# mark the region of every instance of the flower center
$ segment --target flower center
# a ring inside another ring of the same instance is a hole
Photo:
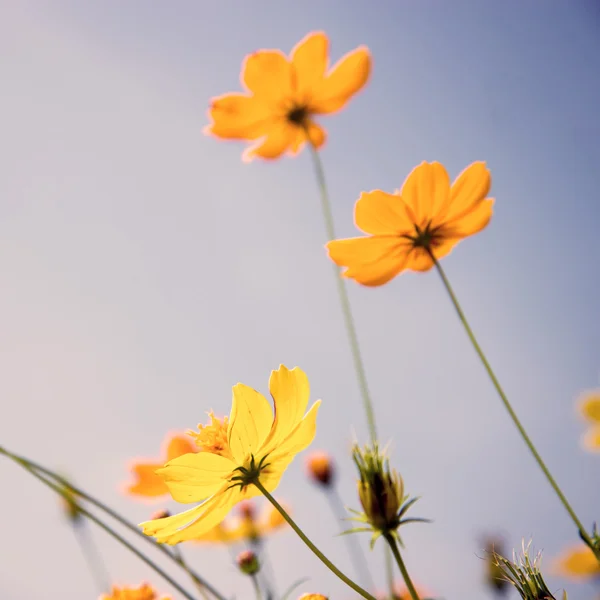
[[[303,105],[294,105],[287,113],[287,120],[291,123],[299,127],[305,127],[309,114],[308,106]]]
[[[231,457],[231,452],[229,447],[227,435],[228,425],[228,418],[224,417],[221,419],[215,417],[213,412],[210,412],[209,415],[211,422],[207,425],[198,424],[199,432],[188,431],[187,433],[194,438],[197,446],[203,451],[221,455],[227,457]]]
[[[422,248],[428,250],[437,246],[441,242],[442,237],[439,233],[438,229],[434,229],[430,228],[430,223],[428,223],[425,228],[421,229],[418,225],[414,225],[416,234],[410,238],[412,240],[414,248]]]
[[[242,490],[257,481],[262,471],[267,469],[269,463],[267,462],[268,456],[264,455],[258,462],[254,455],[250,455],[244,465],[234,469],[234,475],[228,479],[230,480],[232,487],[239,486]]]

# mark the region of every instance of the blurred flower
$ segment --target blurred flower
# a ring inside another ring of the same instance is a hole
[[[308,594],[304,594],[297,599],[299,600],[327,600],[329,599],[325,596],[320,594],[314,594],[306,593]]]
[[[405,583],[400,583],[399,585],[395,586],[393,600],[411,600],[411,596],[410,593],[404,584]],[[423,588],[419,586],[414,586],[420,599],[423,600],[429,596],[429,595]]]
[[[176,544],[183,541],[196,539],[220,523],[233,506],[242,500],[261,494],[253,483],[259,481],[270,493],[276,488],[285,470],[296,454],[308,446],[313,440],[316,430],[316,417],[320,401],[315,402],[305,415],[309,397],[309,384],[305,373],[297,367],[291,370],[282,365],[270,375],[269,388],[275,407],[275,417],[268,401],[254,389],[239,383],[233,387],[233,402],[228,426],[222,425],[218,436],[216,430],[211,438],[215,444],[211,446],[208,439],[203,441],[201,452],[183,455],[171,461],[158,472],[168,487],[173,498],[180,503],[204,502],[190,510],[165,518],[141,523],[144,533],[153,536],[161,543]]]
[[[600,390],[595,390],[584,393],[580,399],[579,404],[579,410],[584,419],[590,422],[591,426],[583,437],[583,444],[586,449],[597,452],[600,451]]]
[[[353,459],[358,469],[360,478],[357,484],[359,497],[364,513],[353,511],[358,516],[351,519],[367,526],[353,529],[348,532],[369,531],[373,532],[371,548],[379,536],[390,534],[400,540],[397,530],[401,525],[411,522],[427,522],[423,518],[403,518],[410,507],[416,502],[416,498],[409,500],[404,494],[404,485],[402,479],[396,470],[390,469],[388,460],[379,450],[377,443],[362,449],[356,444],[353,449]]]
[[[236,517],[228,517],[220,524],[193,540],[194,542],[217,543],[231,544],[242,541],[257,541],[288,524],[279,513],[271,504],[266,505],[260,515],[256,519],[254,508],[250,500],[245,500],[239,503],[240,515]],[[286,512],[290,512],[288,507],[284,505]]]
[[[238,555],[236,561],[238,566],[243,573],[249,575],[254,575],[259,572],[260,568],[260,564],[257,555],[251,550],[245,550]]]
[[[592,550],[586,544],[582,543],[575,546],[570,547],[557,558],[553,565],[553,571],[557,574],[576,581],[591,580],[600,576],[600,565]]]
[[[150,585],[146,584],[142,584],[139,588],[121,588],[114,586],[110,595],[102,595],[99,600],[159,600],[158,595]],[[171,600],[171,598],[163,595],[160,600]]]
[[[332,69],[328,70],[329,58],[328,54],[329,40],[323,32],[312,32],[296,45],[288,57],[279,50],[260,50],[246,57],[242,66],[241,82],[246,92],[226,94],[212,99],[208,115],[211,122],[205,129],[205,133],[224,139],[243,140],[254,142],[243,154],[243,160],[250,161],[255,157],[266,159],[276,159],[286,152],[297,154],[308,139],[317,148],[322,146],[326,138],[325,131],[312,119],[316,115],[333,113],[342,109],[352,96],[364,86],[368,79],[371,67],[371,57],[367,48],[362,46],[345,55]]]
[[[312,452],[307,458],[306,464],[308,475],[317,483],[327,487],[331,484],[334,476],[334,468],[332,459],[328,453],[321,451]]]
[[[484,162],[475,162],[465,169],[451,185],[446,169],[438,162],[429,163],[423,162],[411,172],[405,181],[399,194],[391,194],[378,190],[362,193],[355,206],[355,225],[369,236],[330,241],[326,246],[331,259],[339,266],[346,267],[343,276],[353,279],[364,286],[377,286],[385,284],[404,270],[427,271],[433,267],[432,253],[437,259],[447,256],[459,241],[482,230],[488,223],[492,215],[493,199],[487,197],[491,184],[490,174]]]
[[[190,438],[183,434],[168,434],[164,440],[161,454],[164,458],[157,460],[149,460],[137,459],[130,463],[130,468],[136,480],[134,483],[127,485],[126,492],[131,495],[145,498],[146,499],[158,499],[168,493],[168,489],[162,479],[156,474],[156,470],[162,468],[166,462],[188,453],[197,452],[198,449]]]
[[[485,582],[492,592],[504,595],[508,590],[510,583],[504,575],[502,568],[499,566],[495,554],[504,556],[504,544],[502,540],[498,538],[490,538],[485,539],[485,553],[484,557],[485,563]]]

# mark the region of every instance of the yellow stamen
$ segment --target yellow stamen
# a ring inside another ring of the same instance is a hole
[[[197,446],[202,451],[218,454],[222,456],[231,457],[231,451],[229,447],[227,434],[228,428],[228,418],[224,417],[221,419],[215,417],[212,411],[209,414],[211,422],[207,425],[198,424],[199,432],[189,431],[187,433],[194,438]]]

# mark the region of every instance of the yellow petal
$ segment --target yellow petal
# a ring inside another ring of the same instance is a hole
[[[295,46],[290,55],[295,86],[295,90],[299,97],[300,101],[308,101],[313,91],[322,84],[325,73],[328,66],[328,50],[329,42],[327,36],[322,32],[314,32],[309,34]]]
[[[292,94],[292,72],[291,65],[286,56],[280,50],[260,50],[247,56],[242,67],[242,84],[250,91],[256,95],[258,99],[271,102],[276,102]]]
[[[402,198],[409,208],[417,225],[424,229],[447,203],[450,193],[450,182],[448,174],[444,166],[437,162],[428,163],[424,162],[411,171],[404,183],[401,190]]]
[[[587,392],[582,396],[579,402],[579,410],[584,418],[593,422],[600,422],[600,390]]]
[[[291,125],[284,119],[281,119],[271,125],[264,136],[254,144],[245,150],[242,156],[243,162],[250,162],[256,157],[271,160],[279,158],[292,144],[295,138],[297,131],[295,126]]]
[[[554,565],[554,571],[559,574],[574,580],[585,580],[600,575],[600,565],[593,553],[587,546],[580,544],[568,549],[558,558]]]
[[[409,242],[395,236],[375,236],[369,237],[354,238],[330,241],[326,246],[330,257],[338,266],[348,267],[343,273],[343,277],[349,277],[366,286],[377,286],[385,284],[398,274],[404,269],[411,246]]]
[[[263,136],[271,125],[273,118],[272,112],[267,104],[251,96],[235,93],[231,93],[213,99],[208,114],[212,123],[205,128],[204,132],[225,139],[236,139],[253,140]]]
[[[181,503],[199,502],[216,492],[223,486],[224,482],[237,466],[231,460],[220,455],[207,452],[197,452],[183,455],[168,462],[166,466],[158,470],[157,474],[164,480],[174,500]]]
[[[192,439],[186,435],[177,434],[177,435],[172,436],[168,442],[166,454],[167,459],[165,460],[169,461],[182,455],[189,453],[197,452],[198,449]]]
[[[136,482],[127,486],[126,490],[129,494],[151,498],[162,496],[168,493],[168,489],[162,479],[156,474],[156,470],[164,466],[162,463],[133,463],[130,468],[137,479]]]
[[[275,461],[280,457],[292,457],[306,448],[314,439],[316,432],[316,417],[322,400],[318,400],[312,405],[310,409],[304,417],[288,434],[286,438],[280,438],[275,448],[269,456],[269,461]]]
[[[300,368],[295,367],[291,370],[281,364],[278,370],[272,370],[269,381],[269,390],[275,406],[275,417],[270,435],[265,442],[262,452],[270,452],[282,440],[287,438],[304,416],[308,404],[310,393],[310,387],[307,376]]]
[[[459,237],[463,238],[477,233],[487,226],[493,214],[493,209],[494,199],[488,198],[478,203],[468,212],[462,214],[462,216],[454,218],[453,220],[449,221],[443,226],[443,230],[447,230],[448,234],[452,237]]]
[[[414,226],[406,210],[406,205],[399,195],[386,193],[380,190],[376,190],[369,192],[363,192],[355,206],[355,225],[366,233],[374,235],[400,235],[414,233]]]
[[[312,111],[316,113],[330,113],[340,110],[354,94],[358,92],[368,81],[371,69],[371,56],[369,51],[366,47],[362,46],[342,57],[326,76],[317,96],[313,98],[310,106]]]
[[[233,398],[228,429],[228,443],[234,458],[238,464],[242,465],[249,455],[256,453],[273,427],[273,413],[269,403],[263,395],[246,385],[239,383],[233,387]]]
[[[427,252],[421,248],[415,248],[410,254],[405,267],[406,270],[411,270],[419,272],[425,272],[431,269],[435,265]]]
[[[591,428],[584,434],[583,439],[583,444],[586,449],[593,452],[600,452],[600,426],[596,426]]]
[[[491,186],[491,176],[485,162],[474,162],[462,171],[453,183],[451,187],[449,203],[444,211],[444,220],[448,221],[469,213],[481,202],[486,198]]]

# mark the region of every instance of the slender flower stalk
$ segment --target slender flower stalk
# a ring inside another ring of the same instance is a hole
[[[85,523],[73,524],[73,530],[79,544],[80,548],[91,574],[97,585],[101,593],[103,593],[111,589],[110,581],[110,577],[100,554],[93,542]]]
[[[257,575],[255,574],[250,577],[251,578],[255,592],[256,600],[262,600],[262,594]]]
[[[226,600],[226,597],[220,593],[210,584],[180,561],[177,556],[171,553],[167,547],[157,543],[151,538],[145,535],[135,526],[128,521],[118,513],[102,502],[64,479],[64,477],[41,465],[22,456],[12,453],[0,446],[0,454],[3,454],[15,462],[21,465],[26,465],[32,474],[39,478],[40,473],[53,480],[62,489],[66,487],[74,494],[99,509],[122,525],[137,536],[144,540],[173,561],[181,568],[193,578],[195,583],[201,585],[211,593],[218,600]],[[104,526],[113,534],[113,530],[107,525]],[[48,484],[52,483],[45,479],[41,478]]]
[[[374,597],[339,570],[311,541],[300,528],[292,519],[285,510],[265,488],[257,477],[252,483],[253,483],[278,511],[301,539],[308,547],[335,575],[360,595],[368,600],[376,600]]]
[[[184,558],[183,554],[178,546],[174,546],[172,549],[175,561],[187,572],[195,586],[198,592],[204,600],[209,600],[209,598],[205,588],[202,584],[194,575],[191,571],[187,563]]]
[[[350,344],[354,366],[367,419],[368,427],[372,443],[377,440],[377,432],[373,405],[368,386],[365,369],[360,350],[358,338],[345,283],[340,276],[340,270],[334,263],[333,268],[334,276],[342,309],[343,316]],[[315,144],[309,144],[314,167],[315,174],[321,197],[321,205],[328,241],[335,240],[334,221],[322,162]]]
[[[385,561],[385,571],[387,584],[390,600],[393,600],[395,596],[395,590],[392,559],[392,554],[391,549],[387,546],[384,547]]]
[[[396,537],[390,533],[386,533],[382,535],[387,541],[400,570],[407,588],[411,596],[412,600],[419,600],[419,596],[413,584],[402,558],[398,546]]]
[[[430,256],[438,272],[463,326],[473,346],[505,407],[526,445],[574,523],[577,527],[580,535],[592,550],[600,562],[600,550],[596,549],[592,540],[541,457],[520,421],[499,382],[492,368],[478,342],[471,328],[443,269],[432,251],[428,250]]]

